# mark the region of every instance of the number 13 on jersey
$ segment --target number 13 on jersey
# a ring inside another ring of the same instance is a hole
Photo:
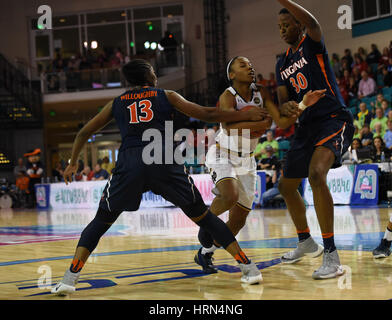
[[[135,124],[142,122],[150,122],[153,118],[154,114],[151,108],[152,104],[150,100],[143,100],[139,102],[135,102],[127,107],[130,111],[130,122],[128,123]],[[138,114],[138,110],[140,107],[140,114]]]
[[[299,94],[301,90],[303,90],[307,88],[308,86],[308,82],[305,76],[300,72],[299,72],[296,77],[296,79],[293,77],[290,78],[290,81],[292,85],[295,89],[297,94]]]

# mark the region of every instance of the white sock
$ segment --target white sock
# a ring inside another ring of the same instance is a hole
[[[213,246],[209,248],[204,248],[203,246],[201,253],[202,254],[204,254],[213,252],[217,249],[218,249],[215,245],[211,245]]]
[[[392,241],[392,232],[388,230],[388,227],[386,230],[383,238],[387,240],[388,241]]]

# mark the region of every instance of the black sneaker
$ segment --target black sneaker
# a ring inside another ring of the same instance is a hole
[[[212,260],[213,260],[212,255],[213,257],[213,252],[204,254],[201,253],[202,248],[201,247],[196,255],[195,254],[194,261],[203,268],[204,273],[210,274],[215,273],[219,272],[218,271],[217,267],[214,266]]]
[[[373,254],[374,258],[385,258],[391,255],[390,243],[385,239],[382,239],[379,245],[376,249],[373,250]]]

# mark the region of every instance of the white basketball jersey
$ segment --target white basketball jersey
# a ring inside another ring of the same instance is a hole
[[[223,128],[222,123],[216,137],[216,140],[219,144],[223,148],[238,152],[242,152],[244,154],[248,154],[254,151],[258,143],[259,138],[248,138],[236,135],[228,135],[227,130]],[[252,96],[251,101],[247,102],[237,92],[232,86],[226,89],[235,97],[236,103],[235,110],[240,110],[247,106],[254,106],[262,108],[263,106],[263,100],[261,96],[260,92],[252,87]]]

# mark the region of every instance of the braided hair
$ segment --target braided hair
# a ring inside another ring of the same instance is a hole
[[[137,86],[142,86],[148,84],[148,80],[147,76],[149,72],[150,72],[152,68],[151,64],[147,61],[142,59],[135,59],[124,65],[122,69],[122,72],[127,81],[130,85]]]

